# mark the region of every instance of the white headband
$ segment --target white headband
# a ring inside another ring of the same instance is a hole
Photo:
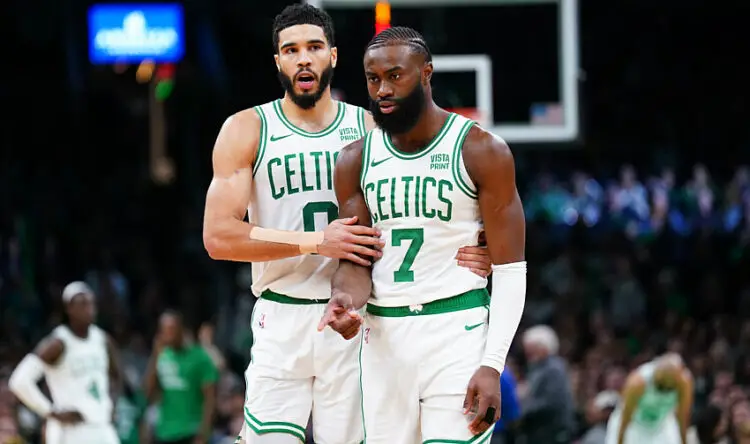
[[[74,281],[67,285],[64,289],[62,294],[62,298],[64,303],[68,303],[76,296],[80,294],[84,294],[88,295],[93,296],[93,291],[85,282],[81,281]]]

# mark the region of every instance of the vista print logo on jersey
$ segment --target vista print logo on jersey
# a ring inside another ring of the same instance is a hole
[[[90,58],[93,63],[140,62],[147,59],[156,62],[175,62],[181,59],[184,51],[182,13],[180,5],[161,4],[163,5],[95,5],[89,12],[89,32]]]

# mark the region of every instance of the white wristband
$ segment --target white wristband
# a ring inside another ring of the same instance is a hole
[[[522,317],[525,304],[527,266],[525,261],[492,266],[492,289],[489,313],[489,324],[484,356],[481,362],[481,366],[487,366],[495,369],[501,373],[504,369],[507,356]]]

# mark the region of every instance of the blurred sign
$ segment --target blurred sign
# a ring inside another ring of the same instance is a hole
[[[90,7],[88,16],[89,36],[89,51],[90,61],[95,64],[138,63],[144,60],[150,60],[154,62],[177,62],[182,58],[184,51],[183,14],[180,4],[101,4]]]

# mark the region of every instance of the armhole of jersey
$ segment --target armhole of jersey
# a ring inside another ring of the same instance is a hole
[[[364,140],[362,152],[362,161],[360,173],[360,185],[363,192],[365,187],[365,178],[369,167],[370,147],[373,132],[371,131],[365,135]]]
[[[261,123],[260,133],[259,136],[257,150],[252,170],[252,175],[254,178],[262,162],[263,157],[266,149],[268,126],[264,111],[261,106],[257,106],[253,108],[259,116]]]
[[[365,137],[366,135],[365,114],[365,112],[363,108],[358,107],[357,110],[357,118],[359,130],[360,137]]]
[[[452,171],[455,181],[462,192],[470,198],[477,199],[478,197],[477,189],[466,168],[463,158],[463,144],[471,128],[476,123],[467,119],[463,124],[456,139],[452,159]]]
[[[50,336],[54,339],[61,341],[63,349],[60,355],[54,363],[50,364],[44,363],[45,368],[55,368],[63,361],[65,356],[67,352],[68,345],[65,337],[67,333],[65,332],[66,328],[62,325],[60,325],[53,330]]]

